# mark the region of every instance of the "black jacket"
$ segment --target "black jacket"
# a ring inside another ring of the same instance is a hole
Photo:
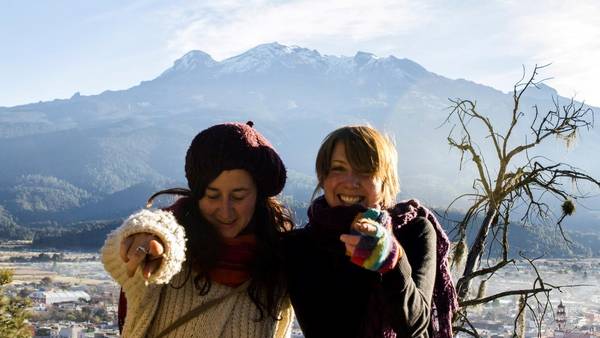
[[[344,244],[334,238],[324,239],[317,236],[310,226],[293,231],[283,239],[289,292],[297,319],[306,338],[325,337],[377,337],[383,334],[372,331],[373,323],[379,322],[394,331],[398,337],[431,337],[430,319],[431,302],[436,270],[436,233],[431,223],[423,217],[418,217],[396,231],[395,235],[404,250],[404,254],[394,269],[382,275],[362,268],[353,264],[345,254]]]

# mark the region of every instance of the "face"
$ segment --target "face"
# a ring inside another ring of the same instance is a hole
[[[224,238],[233,238],[246,228],[253,216],[255,209],[257,197],[257,189],[251,176],[246,170],[240,169],[225,170],[214,180],[207,187],[204,195],[199,201],[199,209],[204,218],[214,226]]]
[[[345,148],[343,144],[339,142],[334,147],[331,159],[331,166],[327,175],[323,181],[323,188],[326,201],[331,207],[340,206],[347,206],[357,204],[372,208],[378,208],[381,200],[382,185],[381,180],[373,176],[369,173],[360,173],[355,171],[347,160]]]

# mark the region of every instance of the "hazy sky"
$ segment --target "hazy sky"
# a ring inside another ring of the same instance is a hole
[[[153,78],[172,65],[173,61],[192,49],[204,50],[218,60],[236,55],[261,43],[275,42],[315,49],[324,54],[353,56],[359,50],[382,56],[393,55],[415,61],[431,71],[450,78],[463,78],[506,91],[520,78],[523,64],[529,68],[536,64],[553,63],[542,75],[554,78],[546,82],[565,96],[572,96],[600,107],[600,92],[597,85],[600,77],[600,0],[562,1],[496,1],[420,0],[360,1],[344,0],[254,1],[250,0],[202,1],[181,0],[161,1],[144,0],[136,1],[7,0],[0,2],[0,107],[67,97],[78,91],[84,95],[97,94],[103,91],[124,89]]]

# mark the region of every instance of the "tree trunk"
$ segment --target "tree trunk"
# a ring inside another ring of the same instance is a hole
[[[492,222],[497,213],[496,208],[489,206],[488,210],[479,230],[476,238],[468,254],[463,274],[461,279],[466,279],[461,283],[459,280],[458,287],[458,296],[459,300],[466,300],[471,283],[471,279],[469,275],[478,267],[480,258],[481,258],[489,231]]]

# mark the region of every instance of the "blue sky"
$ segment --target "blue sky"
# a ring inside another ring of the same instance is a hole
[[[431,71],[450,78],[463,78],[507,91],[520,78],[523,64],[529,68],[536,64],[553,63],[542,75],[554,78],[546,82],[565,96],[575,95],[579,99],[600,107],[600,92],[596,83],[600,78],[600,2],[594,0],[562,1],[547,0],[517,1],[428,0],[414,1],[388,0],[357,1],[349,0],[315,1],[304,0],[292,1],[233,0],[217,1],[160,1],[144,0],[124,2],[120,1],[54,1],[0,1],[0,107],[69,97],[76,92],[86,95],[97,94],[105,90],[125,89],[157,76],[185,53],[192,49],[203,50],[219,60],[236,55],[261,43],[275,42],[315,49],[324,54],[352,56],[359,50],[378,55],[412,59]]]

